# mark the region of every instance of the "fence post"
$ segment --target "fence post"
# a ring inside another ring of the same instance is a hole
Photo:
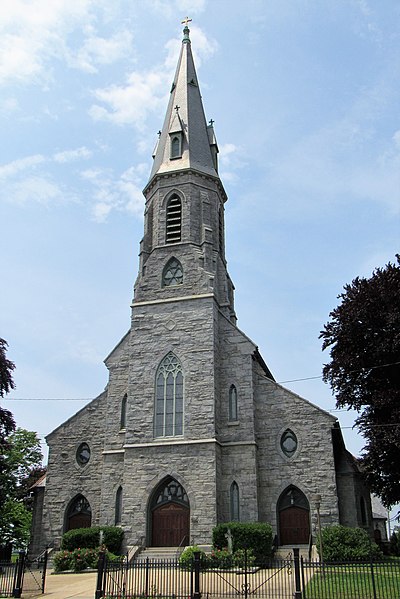
[[[48,548],[46,548],[44,555],[43,564],[42,580],[41,591],[43,595],[45,591],[46,572],[47,570],[48,554]]]
[[[16,578],[13,590],[13,598],[21,598],[22,590],[23,578],[25,562],[25,551],[19,551],[19,555],[17,565],[17,571]]]
[[[377,597],[375,580],[374,569],[372,551],[370,554],[370,561],[371,577],[373,589],[373,595],[374,599],[378,598]]]
[[[104,581],[105,575],[104,577],[105,569],[105,552],[100,550],[97,568],[97,582],[96,586],[95,599],[101,599],[104,595]]]
[[[294,548],[293,550],[294,554],[294,558],[295,580],[295,588],[294,599],[302,599],[301,584],[300,569],[299,548]]]
[[[200,586],[200,568],[201,564],[200,559],[200,552],[196,551],[195,553],[194,551],[194,588],[193,599],[201,599]]]

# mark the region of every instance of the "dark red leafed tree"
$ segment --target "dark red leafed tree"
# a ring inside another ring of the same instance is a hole
[[[396,255],[397,264],[389,263],[383,268],[377,268],[370,278],[357,278],[344,287],[344,292],[338,296],[342,303],[330,313],[330,319],[319,335],[323,340],[322,350],[329,349],[331,361],[323,367],[323,380],[329,383],[335,395],[338,408],[354,409],[359,413],[355,423],[367,441],[362,453],[362,464],[366,479],[372,491],[380,496],[385,506],[390,507],[400,501],[400,256]]]

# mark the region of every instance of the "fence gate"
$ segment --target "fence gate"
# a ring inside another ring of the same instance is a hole
[[[107,562],[104,553],[100,555],[95,599],[106,597],[112,599],[142,597],[148,599],[159,597],[173,597],[177,599],[224,599],[242,597],[246,599],[300,599],[300,571],[298,549],[294,549],[294,558],[290,553],[286,559],[271,561],[262,565],[253,566],[248,564],[246,558],[243,567],[213,568],[202,568],[200,554],[196,554],[192,567],[181,567],[178,560],[159,561],[146,559],[146,561],[129,563],[125,560],[118,563]]]
[[[15,563],[9,562],[0,562],[0,597],[6,597],[21,598],[22,592],[39,591],[44,594],[47,563],[47,549],[40,557],[33,560],[29,560],[24,551],[20,551],[17,559]]]

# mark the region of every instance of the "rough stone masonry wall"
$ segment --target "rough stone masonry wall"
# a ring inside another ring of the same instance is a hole
[[[193,544],[209,544],[211,540],[211,532],[217,521],[216,494],[216,470],[215,443],[203,443],[185,442],[177,443],[166,441],[157,445],[147,445],[127,448],[125,453],[124,474],[123,526],[127,545],[134,544],[143,537],[147,545],[151,543],[151,498],[157,486],[168,476],[175,478],[186,490],[190,505],[190,539]]]
[[[213,298],[204,298],[133,307],[129,396],[131,403],[126,438],[127,443],[150,442],[154,441],[154,405],[156,372],[161,361],[170,351],[174,352],[181,362],[184,379],[184,439],[213,438],[215,433],[214,398],[214,363]]]
[[[311,516],[315,534],[316,519],[315,494],[321,494],[321,525],[339,523],[338,501],[331,430],[335,419],[328,414],[292,392],[273,382],[258,376],[255,377],[256,387],[255,399],[256,405],[256,437],[258,448],[259,496],[260,520],[269,522],[277,533],[277,503],[282,492],[290,485],[298,487],[306,496],[310,504]],[[288,428],[295,432],[298,442],[298,449],[290,459],[282,452],[280,445],[281,434]]]
[[[106,414],[106,394],[104,393],[85,407],[48,436],[49,452],[49,457],[43,513],[41,545],[58,546],[64,531],[65,513],[72,499],[79,494],[84,495],[89,502],[92,510],[92,526],[100,523],[101,481]],[[84,442],[89,445],[91,452],[90,460],[86,466],[82,467],[77,463],[76,454],[79,445]]]

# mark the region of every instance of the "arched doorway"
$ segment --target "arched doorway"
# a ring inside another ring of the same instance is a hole
[[[279,526],[279,537],[281,545],[287,545],[308,544],[310,535],[310,512],[308,500],[304,494],[296,487],[290,485],[281,495],[278,502]]]
[[[84,496],[80,494],[75,497],[70,503],[66,513],[65,531],[80,528],[86,528],[91,526],[91,509],[90,505],[88,501]]]
[[[155,490],[151,504],[151,542],[152,546],[160,546],[173,547],[188,544],[190,532],[190,508],[188,498],[185,490],[174,478],[170,477],[162,482]]]

